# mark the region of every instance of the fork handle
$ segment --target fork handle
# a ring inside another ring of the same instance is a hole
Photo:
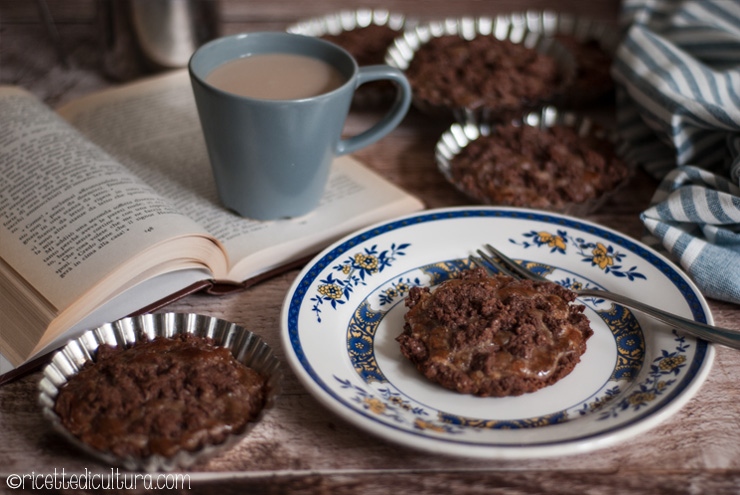
[[[736,349],[740,349],[740,331],[727,329],[698,322],[667,312],[620,294],[591,289],[576,290],[579,296],[596,297],[607,299],[643,312],[666,324],[693,336],[712,342],[720,344]]]

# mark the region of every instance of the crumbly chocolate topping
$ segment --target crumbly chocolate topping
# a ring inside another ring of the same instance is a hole
[[[99,347],[95,362],[89,362],[60,389],[54,408],[64,426],[74,435],[93,448],[120,456],[144,457],[155,454],[171,457],[181,450],[196,451],[204,446],[222,443],[230,434],[243,432],[249,422],[256,418],[266,403],[266,378],[236,360],[228,349],[216,346],[212,340],[188,334],[182,334],[172,338],[159,338],[125,349],[103,345]]]
[[[466,40],[456,35],[446,35],[430,39],[417,50],[406,72],[416,99],[432,105],[450,108],[488,108],[494,113],[501,111],[514,111],[541,103],[554,95],[562,81],[555,58],[507,40],[500,40],[492,36],[478,36],[471,40]]]
[[[479,267],[465,272],[460,278],[448,280],[432,291],[427,287],[413,287],[406,299],[407,310],[403,334],[397,337],[402,352],[426,378],[451,390],[479,396],[513,396],[535,391],[556,382],[571,372],[586,349],[586,341],[593,333],[583,312],[585,306],[573,304],[575,293],[555,283],[519,280],[503,275],[491,276]]]
[[[560,125],[544,129],[525,125],[502,125],[496,127],[490,135],[480,137],[463,148],[451,161],[451,173],[453,178],[466,193],[481,202],[493,204],[539,208],[551,210],[562,210],[570,204],[581,204],[599,197],[621,184],[628,177],[628,166],[616,156],[613,146],[608,140],[589,136],[579,136],[573,128]]]

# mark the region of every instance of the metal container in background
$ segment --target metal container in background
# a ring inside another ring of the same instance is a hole
[[[102,70],[108,76],[117,80],[128,80],[144,74],[186,66],[191,55],[200,45],[218,36],[217,2],[213,0],[98,0],[98,20],[102,42]]]

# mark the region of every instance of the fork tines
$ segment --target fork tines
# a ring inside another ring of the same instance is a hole
[[[489,244],[483,245],[493,256],[479,249],[476,251],[480,257],[493,267],[500,272],[516,278],[523,278],[542,281],[547,279],[537,274],[530,271],[520,265]],[[472,259],[480,266],[482,265],[474,258]]]

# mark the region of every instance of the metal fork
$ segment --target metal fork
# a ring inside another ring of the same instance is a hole
[[[740,331],[722,328],[702,323],[673,314],[620,294],[598,289],[571,289],[582,297],[596,297],[610,300],[614,302],[640,311],[668,325],[695,337],[740,350]],[[485,249],[489,251],[489,254],[478,248],[477,254],[487,263],[501,272],[518,279],[525,278],[540,281],[548,281],[544,277],[530,271],[520,265],[489,244],[485,244]],[[490,271],[490,267],[485,265],[481,260],[473,256],[471,257],[476,264]]]

